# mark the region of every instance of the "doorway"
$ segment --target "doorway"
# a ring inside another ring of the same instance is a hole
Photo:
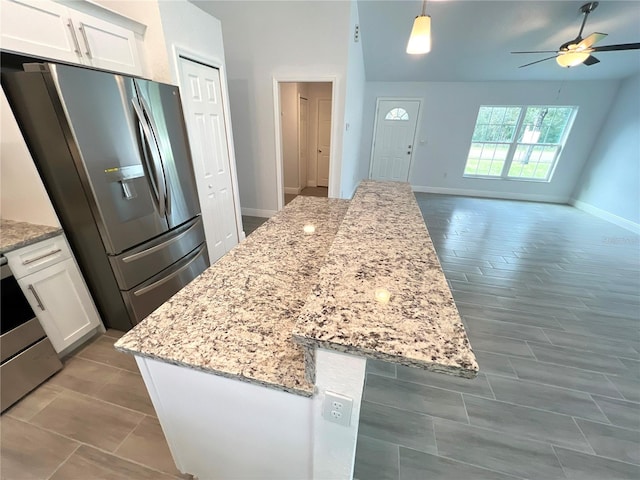
[[[379,98],[377,102],[375,126],[369,177],[374,180],[389,181],[408,181],[414,147],[414,142],[420,111],[421,99],[385,99]]]
[[[277,143],[279,147],[279,157],[282,174],[278,180],[279,208],[287,204],[298,195],[328,197],[329,173],[331,165],[331,148],[333,100],[333,82],[297,81],[278,81],[277,86],[277,108],[279,122],[276,126]]]

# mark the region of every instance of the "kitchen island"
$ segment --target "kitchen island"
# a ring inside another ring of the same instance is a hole
[[[204,478],[352,478],[366,358],[370,357],[471,378],[477,374],[478,367],[409,184],[364,181],[351,201],[300,196],[116,343],[118,349],[135,355],[179,470]],[[332,406],[326,401],[327,393],[344,400],[344,426],[330,421]]]

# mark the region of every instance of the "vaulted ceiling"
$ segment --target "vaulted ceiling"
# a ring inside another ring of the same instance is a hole
[[[414,17],[420,13],[422,4],[420,0],[407,1],[395,0],[358,0],[358,7],[367,81],[449,81],[582,80],[621,79],[640,71],[640,50],[617,52],[602,52],[595,55],[601,62],[591,66],[581,65],[570,69],[560,68],[553,59],[523,69],[517,66],[550,56],[543,54],[513,55],[508,52],[523,50],[556,50],[561,44],[577,37],[583,16],[578,10],[587,0],[569,1],[560,0],[546,1],[468,1],[450,0],[428,1],[426,11],[432,18],[432,52],[421,56],[412,56],[404,53]],[[593,32],[607,33],[608,37],[601,41],[599,45],[640,42],[640,1],[602,1],[588,19],[583,37]]]

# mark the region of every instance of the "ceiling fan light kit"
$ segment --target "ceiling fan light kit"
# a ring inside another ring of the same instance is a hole
[[[607,36],[607,34],[595,32],[589,35],[585,38],[581,38],[589,14],[594,11],[600,2],[590,2],[581,6],[579,10],[584,16],[579,32],[576,38],[561,45],[557,51],[519,52],[510,52],[515,54],[526,53],[557,53],[553,56],[522,65],[519,68],[525,67],[539,63],[555,58],[558,65],[565,68],[573,67],[583,64],[589,66],[600,62],[598,59],[591,55],[594,52],[619,51],[640,49],[640,43],[634,43],[611,45],[598,47],[593,46],[598,42]]]
[[[407,54],[425,54],[431,51],[431,17],[425,14],[426,6],[426,0],[423,0],[422,12],[421,15],[417,16],[414,21],[413,26],[406,50]]]
[[[590,55],[590,53],[578,52],[568,52],[563,54],[559,54],[556,58],[557,64],[561,66],[567,68],[576,66],[582,64]]]

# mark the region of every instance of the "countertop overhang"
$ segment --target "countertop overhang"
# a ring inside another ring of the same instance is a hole
[[[366,356],[414,367],[471,378],[477,376],[478,366],[413,192],[408,183],[363,181],[357,190],[319,274],[317,284],[306,301],[293,332],[294,340],[309,348],[318,347]]]

